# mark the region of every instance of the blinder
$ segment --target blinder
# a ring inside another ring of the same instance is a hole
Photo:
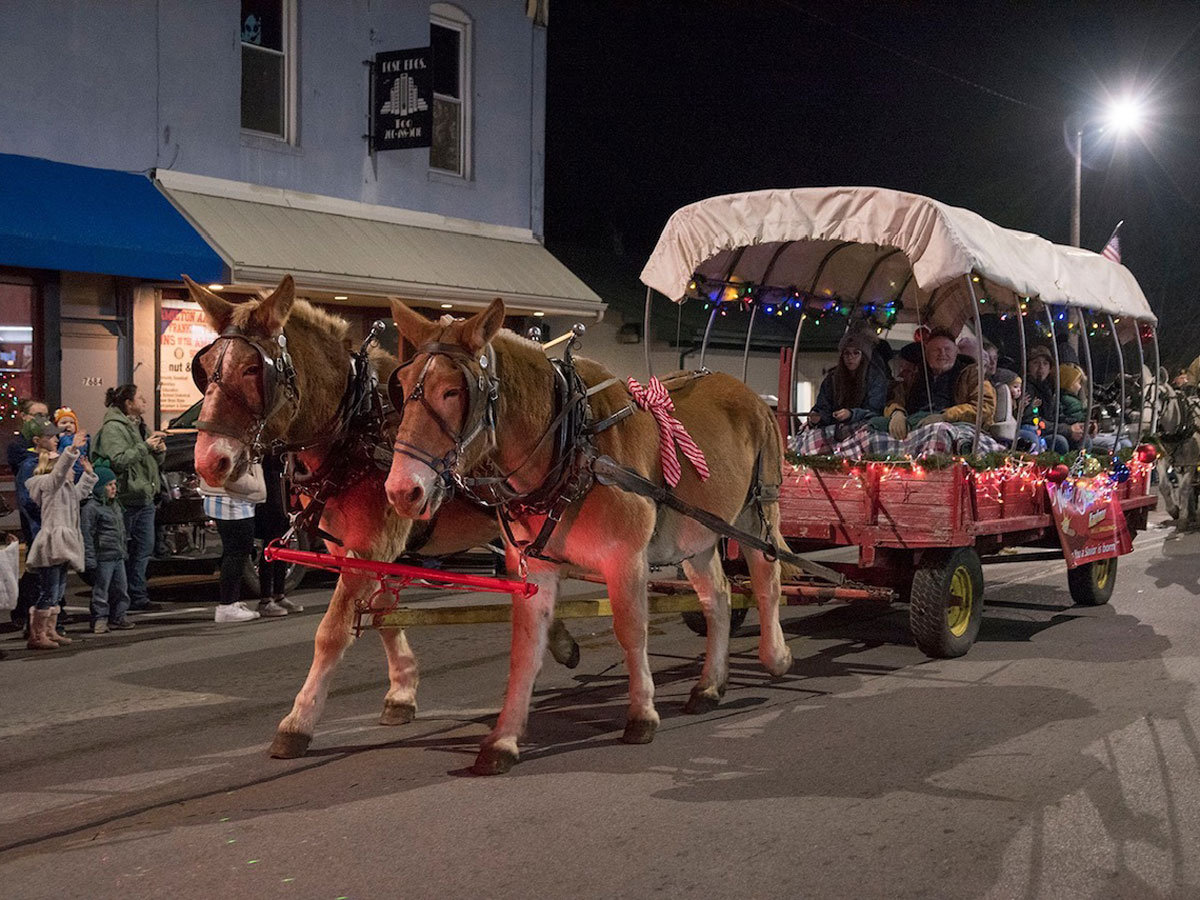
[[[291,403],[294,415],[299,405],[299,396],[296,374],[287,346],[287,336],[281,332],[266,346],[242,332],[237,326],[229,326],[210,344],[198,351],[192,359],[191,370],[193,381],[203,395],[211,384],[216,384],[219,390],[223,388],[221,377],[225,354],[234,341],[241,341],[254,350],[260,362],[259,387],[262,400],[261,408],[255,409],[239,391],[229,391],[229,397],[251,417],[253,424],[249,433],[236,432],[223,424],[202,420],[195,422],[198,430],[227,434],[241,440],[251,448],[251,459],[259,459],[262,451],[261,436],[267,422],[286,401]],[[211,361],[211,379],[202,363],[212,354],[216,356]],[[273,357],[268,351],[269,346],[277,351]]]

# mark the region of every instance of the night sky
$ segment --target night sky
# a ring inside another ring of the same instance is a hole
[[[672,211],[698,199],[731,192],[804,186],[871,185],[911,191],[975,211],[1001,225],[1037,233],[1057,243],[1069,243],[1073,165],[1064,121],[1074,111],[1096,117],[1108,97],[1137,93],[1152,111],[1139,134],[1117,142],[1089,127],[1084,138],[1082,245],[1098,252],[1120,219],[1123,262],[1134,272],[1161,321],[1164,361],[1183,363],[1200,351],[1200,3],[1086,2],[1001,3],[766,0],[738,3],[715,0],[565,0],[552,6],[549,33],[546,218],[546,243],[628,318],[636,318],[644,293],[636,277]]]

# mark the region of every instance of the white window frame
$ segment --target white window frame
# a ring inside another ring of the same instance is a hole
[[[240,129],[243,136],[292,145],[296,143],[298,115],[298,53],[297,0],[281,0],[283,51],[278,51],[268,48],[258,48],[263,52],[274,54],[282,53],[284,57],[283,135],[246,128]],[[239,35],[238,50],[240,68],[243,49],[243,44]],[[239,76],[239,125],[241,112],[240,80]]]
[[[462,119],[460,133],[460,158],[463,171],[457,172],[430,165],[430,174],[453,180],[469,181],[472,176],[472,135],[473,131],[472,86],[473,26],[471,18],[461,9],[451,4],[438,2],[430,5],[430,23],[459,32],[459,74],[460,104]],[[434,100],[451,101],[455,99],[434,93]]]

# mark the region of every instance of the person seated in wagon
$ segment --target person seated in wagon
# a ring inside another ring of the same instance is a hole
[[[885,411],[889,431],[894,438],[904,439],[910,429],[940,422],[976,424],[981,372],[976,361],[959,354],[954,335],[946,328],[933,328],[922,343],[925,362],[924,371],[917,376],[902,402],[890,403]],[[982,426],[991,424],[995,410],[996,396],[993,386],[984,379]]]
[[[837,365],[823,379],[815,403],[808,417],[809,427],[855,426],[881,414],[887,399],[889,383],[887,373],[883,365],[877,364],[874,358],[878,339],[864,327],[851,326],[839,341],[839,356]]]
[[[1021,419],[1019,438],[1031,445],[1030,449],[1036,452],[1046,449],[1063,454],[1073,447],[1077,448],[1082,445],[1086,430],[1082,415],[1075,421],[1067,421],[1060,408],[1061,398],[1058,380],[1054,375],[1054,358],[1050,347],[1041,344],[1030,347],[1027,357],[1028,390],[1029,400]],[[1061,362],[1059,373],[1067,366],[1078,368],[1077,362]]]

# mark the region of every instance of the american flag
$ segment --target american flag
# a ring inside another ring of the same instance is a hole
[[[1115,228],[1110,238],[1102,251],[1102,256],[1114,262],[1119,264],[1121,260],[1120,246],[1118,234],[1120,228],[1124,221],[1121,221]]]

